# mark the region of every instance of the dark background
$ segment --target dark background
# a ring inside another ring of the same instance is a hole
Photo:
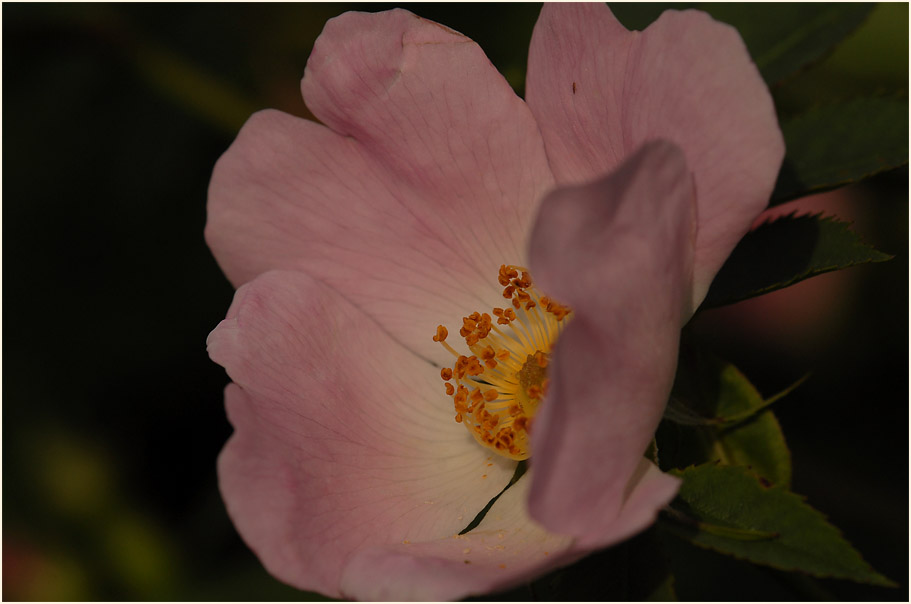
[[[222,408],[223,370],[207,359],[204,340],[229,307],[233,291],[203,243],[206,191],[211,168],[251,111],[271,106],[306,117],[298,86],[313,41],[328,18],[352,7],[340,5],[3,5],[3,598],[18,600],[269,600],[307,597],[271,579],[235,534],[217,492],[214,461],[230,430]],[[809,371],[812,379],[776,407],[793,452],[794,490],[827,515],[874,567],[902,585],[896,591],[825,580],[820,598],[905,600],[908,595],[908,172],[905,168],[804,204],[852,219],[865,239],[896,259],[817,278],[783,293],[701,315],[692,327],[769,395]],[[784,115],[821,103],[872,93],[908,93],[908,6],[899,3],[878,8],[865,25],[823,63],[772,91]],[[519,5],[410,5],[410,10],[470,35],[521,93],[528,43],[539,6]],[[793,599],[814,594],[778,574],[677,543],[687,565],[678,569],[677,594],[686,599]],[[629,25],[647,22],[655,7],[626,5],[616,11]]]

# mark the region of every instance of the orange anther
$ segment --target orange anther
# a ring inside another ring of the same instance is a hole
[[[557,320],[560,321],[568,315],[572,310],[568,307],[560,304],[546,297],[542,297],[541,302],[547,311],[554,315]]]
[[[487,337],[492,328],[491,317],[488,313],[484,313],[478,322],[477,331],[478,336],[482,339]]]
[[[468,358],[464,356],[459,356],[454,367],[454,372],[457,379],[461,379],[464,378],[468,362]]]
[[[456,405],[464,405],[467,401],[468,394],[468,390],[465,386],[459,385],[456,393],[454,399]]]
[[[510,321],[506,316],[504,309],[500,308],[494,308],[493,310],[494,314],[497,318],[497,323],[501,325],[508,325]]]
[[[467,359],[467,363],[465,369],[466,373],[471,376],[477,376],[483,374],[484,370],[481,366],[479,361],[477,357],[473,356]]]
[[[458,359],[453,365],[440,370],[447,396],[452,397],[456,421],[463,424],[478,442],[514,459],[525,459],[529,456],[527,432],[531,429],[533,408],[547,392],[546,370],[553,344],[553,320],[542,313],[547,313],[560,321],[572,312],[570,308],[540,294],[534,289],[532,275],[524,268],[505,264],[500,266],[497,278],[504,297],[510,302],[503,308],[493,308],[489,314],[475,311],[463,317],[458,333],[470,350],[467,356],[461,355],[447,344],[443,346]],[[433,340],[443,342],[449,334],[441,324]]]
[[[530,282],[523,279],[516,278],[511,281],[511,284],[519,290],[521,291],[529,287],[530,287]]]
[[[501,285],[507,285],[510,279],[511,279],[519,275],[513,266],[509,265],[501,265],[499,270],[498,279]]]

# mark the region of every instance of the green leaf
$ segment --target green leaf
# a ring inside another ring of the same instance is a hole
[[[872,569],[823,515],[805,503],[803,498],[779,486],[765,487],[757,477],[745,469],[707,464],[673,472],[684,479],[678,497],[672,505],[675,511],[664,526],[676,534],[697,545],[753,562],[788,571],[800,571],[819,577],[833,577],[884,586],[897,585]],[[703,530],[702,525],[727,528],[729,532]],[[742,538],[744,534],[766,535],[764,538]]]
[[[706,417],[695,412],[680,399],[672,396],[665,411],[664,418],[679,424],[691,426],[732,426],[753,418],[766,408],[789,394],[805,381],[810,375],[804,376],[787,388],[763,401],[759,394],[750,384],[748,389],[743,383],[749,384],[744,376],[734,367],[729,364],[720,368],[722,382],[741,392],[741,396],[736,399],[746,404],[742,406],[742,410],[732,412],[726,416]],[[653,440],[645,456],[657,462],[657,446]],[[732,400],[731,397],[723,397],[727,400]]]
[[[695,412],[685,403],[678,398],[672,397],[669,402],[664,415],[665,419],[684,425],[695,426],[729,426],[741,423],[753,417],[794,390],[807,379],[807,375],[777,394],[763,401],[757,392],[743,388],[742,397],[737,399],[747,403],[741,411],[734,412],[727,416],[705,417]],[[746,379],[732,364],[722,368],[722,381],[737,390]],[[653,461],[657,460],[657,446],[653,440],[645,455]]]
[[[818,192],[859,181],[872,175],[908,164],[908,99],[886,98],[863,98],[816,108],[781,124],[787,151],[770,203],[774,205],[814,192]]]
[[[709,461],[717,460],[726,465],[746,467],[773,484],[789,488],[791,480],[791,457],[780,424],[772,411],[766,411],[739,425],[734,428],[721,431],[714,440],[708,455]]]
[[[673,398],[683,404],[690,412],[705,418],[711,418],[712,423],[723,423],[727,417],[739,416],[760,410],[765,406],[763,397],[742,373],[734,366],[702,348],[687,336],[682,341],[677,373],[672,394]]]
[[[893,257],[883,253],[864,243],[849,227],[849,223],[820,215],[808,215],[796,216],[792,214],[761,225],[744,236],[716,276],[700,309],[721,306],[783,288],[816,275],[865,263],[889,260]]]
[[[711,461],[748,467],[772,483],[789,486],[791,478],[790,454],[779,424],[768,407],[796,388],[804,379],[766,400],[736,367],[699,348],[686,338],[682,344],[677,375],[665,419],[658,433],[661,467],[666,469]]]
[[[700,530],[716,536],[742,541],[750,541],[765,540],[777,538],[779,534],[774,532],[762,531],[747,529],[740,529],[703,522],[699,522],[697,526]]]
[[[876,5],[869,4],[837,3],[795,3],[774,4],[708,3],[698,6],[718,20],[728,23],[738,29],[764,79],[771,85],[775,84],[822,58],[862,23]]]

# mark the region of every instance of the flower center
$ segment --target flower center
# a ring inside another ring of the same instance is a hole
[[[522,460],[530,457],[529,434],[534,416],[548,386],[547,368],[552,348],[564,326],[571,309],[537,293],[527,269],[510,265],[501,265],[497,281],[504,287],[503,297],[511,301],[511,307],[492,309],[496,324],[490,314],[475,312],[464,318],[459,333],[472,355],[461,355],[445,341],[449,331],[440,324],[432,340],[441,343],[456,359],[454,366],[441,369],[447,395],[453,398],[456,413],[455,421],[463,424],[479,443],[511,459]]]

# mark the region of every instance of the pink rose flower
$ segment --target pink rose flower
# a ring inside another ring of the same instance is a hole
[[[451,599],[507,588],[619,541],[649,526],[679,485],[643,457],[662,414],[673,380],[680,329],[701,300],[718,268],[767,202],[784,152],[772,101],[737,32],[697,11],[667,12],[644,32],[627,32],[604,5],[546,5],[535,28],[529,56],[526,103],[520,100],[474,42],[401,9],[375,14],[347,13],[327,23],[308,62],[302,84],[303,97],[320,124],[270,110],[253,115],[214,170],[209,193],[208,244],[238,292],[226,317],[208,338],[209,355],[230,374],[225,406],[235,431],[218,460],[220,487],[236,528],[274,576],[301,589],[356,599]],[[458,534],[508,483],[518,460],[531,454],[530,470],[499,498],[476,529]],[[464,332],[447,340],[439,325]]]

